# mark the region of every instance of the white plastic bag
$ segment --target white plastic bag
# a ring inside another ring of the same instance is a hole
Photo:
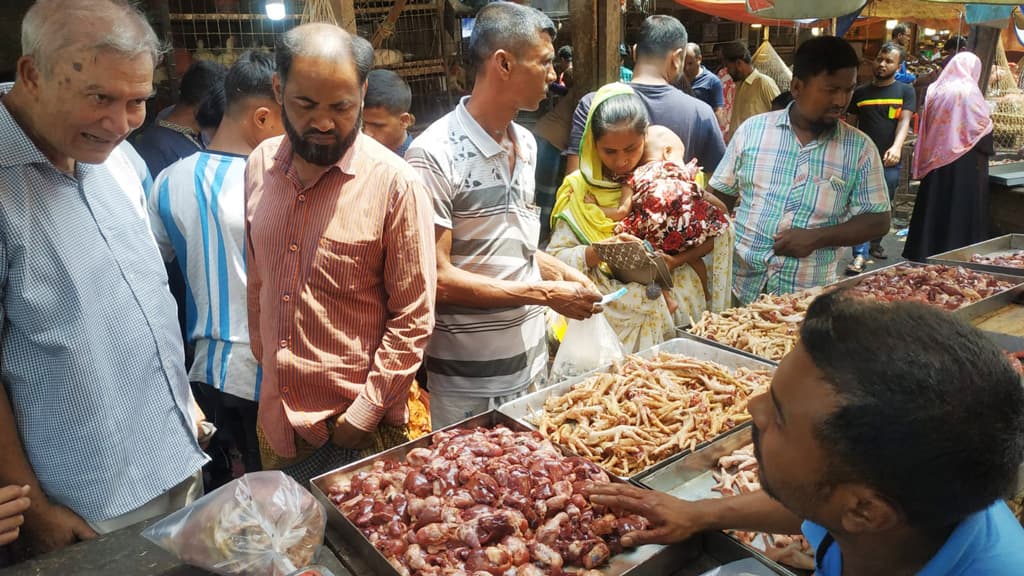
[[[326,515],[320,503],[294,480],[280,471],[262,471],[248,474],[221,487],[146,529],[141,535],[189,564],[223,575],[261,575],[284,576],[311,564],[323,543]]]
[[[557,382],[610,364],[625,357],[618,337],[607,321],[603,314],[595,314],[583,321],[569,320],[567,329],[555,357],[551,372],[550,381]]]

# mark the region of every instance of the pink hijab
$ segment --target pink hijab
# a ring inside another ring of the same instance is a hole
[[[933,170],[951,163],[967,153],[986,135],[993,129],[989,108],[978,85],[982,64],[975,54],[962,51],[950,60],[935,83],[928,88],[923,114],[920,119],[919,134],[913,160],[913,178],[920,179]]]

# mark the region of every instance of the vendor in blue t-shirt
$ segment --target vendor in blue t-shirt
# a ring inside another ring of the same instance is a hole
[[[621,485],[602,485],[589,488],[593,503],[645,514],[656,527],[622,537],[623,546],[682,541],[703,530],[735,529],[787,534],[803,533],[815,549],[818,576],[958,576],[1024,575],[1024,530],[1003,501],[1017,488],[1018,472],[1024,452],[1024,389],[1018,376],[1000,350],[978,330],[952,315],[919,303],[882,304],[834,292],[820,297],[808,309],[796,348],[780,363],[768,392],[750,400],[754,445],[763,491],[726,498],[687,502],[662,493]]]

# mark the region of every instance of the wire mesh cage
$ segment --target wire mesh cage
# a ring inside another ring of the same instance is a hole
[[[1018,86],[1018,82],[1008,62],[1003,42],[1000,37],[997,47],[995,59],[989,79],[987,98],[992,106],[993,138],[996,149],[1017,151],[1024,145],[1024,94]]]
[[[792,78],[792,72],[768,40],[764,40],[757,50],[752,56],[751,63],[758,71],[768,76],[774,80],[780,91],[784,92],[789,90]]]
[[[195,60],[212,60],[230,67],[245,50],[254,49],[272,51],[277,37],[302,22],[335,21],[342,15],[335,14],[331,2],[324,0],[285,0],[286,14],[282,20],[272,20],[265,14],[265,0],[169,0],[167,4],[170,40],[173,47],[173,70],[167,74],[176,81]],[[451,105],[448,82],[448,70],[442,23],[443,5],[441,0],[355,0],[356,32],[368,40],[376,38],[375,67],[392,68],[406,80],[413,92],[413,111],[422,125],[447,113]]]

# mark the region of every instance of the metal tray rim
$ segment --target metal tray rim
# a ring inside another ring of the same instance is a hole
[[[1024,276],[1024,268],[1018,268],[971,262],[968,254],[986,254],[998,251],[1016,249],[1015,243],[1024,250],[1024,234],[1007,234],[1001,236],[931,256],[927,259],[928,263],[948,265],[957,265],[984,272],[1020,276]]]

